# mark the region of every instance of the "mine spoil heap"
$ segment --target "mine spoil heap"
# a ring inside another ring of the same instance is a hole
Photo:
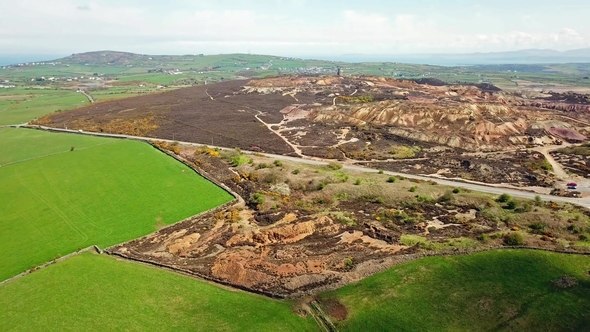
[[[40,124],[93,131],[140,135],[240,148],[295,155],[306,154],[307,150],[332,148],[341,151],[335,157],[346,155],[347,146],[372,143],[366,137],[367,132],[376,133],[390,145],[398,144],[402,141],[428,147],[437,146],[470,151],[494,151],[521,148],[535,144],[552,144],[569,137],[579,140],[587,136],[590,125],[590,103],[587,96],[574,94],[526,94],[505,92],[491,85],[449,85],[433,79],[414,81],[365,76],[281,76],[247,81],[233,81],[204,86],[198,86],[152,95],[100,103],[68,112],[54,114],[39,120]],[[565,137],[557,133],[568,132]]]

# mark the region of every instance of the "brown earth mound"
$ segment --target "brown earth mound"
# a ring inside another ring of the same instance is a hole
[[[588,140],[587,139],[587,137],[579,133],[574,130],[565,128],[559,128],[551,127],[546,129],[550,134],[564,139],[568,141],[578,141],[576,142]]]

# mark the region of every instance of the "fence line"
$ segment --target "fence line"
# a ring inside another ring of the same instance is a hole
[[[0,282],[0,286],[8,283],[23,277],[34,272],[47,267],[54,264],[65,260],[72,257],[91,250],[94,250],[99,253],[103,252],[99,247],[95,245],[91,245],[91,246],[84,248],[66,255],[47,262],[37,266],[31,268],[17,275],[7,279]]]

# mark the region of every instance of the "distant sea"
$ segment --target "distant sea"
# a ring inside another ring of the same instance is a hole
[[[0,54],[0,66],[4,66],[14,64],[29,62],[40,62],[53,60],[65,57],[68,55],[60,54],[28,54],[18,55],[8,54],[6,55]]]

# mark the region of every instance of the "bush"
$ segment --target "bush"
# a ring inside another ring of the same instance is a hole
[[[443,202],[450,202],[454,200],[453,192],[449,191],[446,191],[445,193],[438,198],[438,201],[442,203]]]
[[[379,170],[378,173],[379,174],[384,174],[384,171],[383,170]]]
[[[513,232],[506,234],[503,239],[504,243],[507,245],[514,246],[523,245],[525,241],[524,242],[524,238],[521,233],[516,232]]]
[[[278,175],[274,172],[269,172],[264,178],[264,182],[268,184],[272,184],[276,183],[278,179]]]
[[[283,163],[279,160],[275,160],[273,163],[274,165],[278,167],[282,167],[283,165]]]
[[[338,170],[342,169],[343,166],[339,163],[335,162],[331,162],[326,166],[330,169],[334,170]]]
[[[434,199],[432,197],[424,195],[417,195],[416,198],[418,202],[423,203],[428,203],[430,204],[435,203]]]
[[[508,201],[505,207],[506,209],[513,210],[517,208],[517,202],[513,200],[509,200],[511,201]]]
[[[247,155],[239,154],[238,154],[231,157],[230,160],[233,166],[237,167],[250,162],[252,160],[246,156]]]
[[[517,213],[524,213],[531,212],[532,210],[532,206],[529,204],[527,203],[522,206],[518,207],[514,210]]]
[[[344,267],[349,270],[353,268],[354,264],[353,257],[349,257],[345,259],[343,263],[344,263]]]
[[[502,203],[506,203],[512,200],[512,198],[509,194],[503,193],[505,194],[500,195],[497,199],[498,202]]]
[[[395,183],[396,181],[396,177],[392,176],[388,178],[387,181],[389,183]]]
[[[356,179],[356,182],[355,180],[354,185],[361,185],[362,181],[361,179]]]
[[[257,170],[269,168],[270,166],[268,164],[264,163],[261,163],[257,165],[256,168]]]
[[[262,205],[265,203],[265,199],[263,194],[259,193],[256,193],[252,195],[250,199],[250,202],[257,205]]]
[[[296,169],[292,171],[292,174],[296,175],[300,173],[301,172],[300,169]]]
[[[491,237],[489,235],[485,234],[479,234],[481,235],[477,236],[477,240],[481,241],[483,243],[489,243],[487,242],[491,241]]]
[[[536,221],[538,222],[534,222],[528,226],[528,227],[536,233],[542,232],[548,226],[544,223],[540,222]]]
[[[453,194],[457,194],[461,192],[461,189],[459,188],[454,188],[452,192]]]
[[[382,204],[384,203],[384,199],[380,197],[377,197],[374,201],[374,203],[378,204]]]
[[[416,192],[418,188],[417,186],[412,186],[409,190],[409,192]]]
[[[336,195],[335,194],[335,198],[339,200],[344,200],[348,199],[348,194],[345,192],[341,193],[340,193]]]
[[[541,206],[543,205],[543,201],[539,195],[536,195],[534,199],[534,205],[537,206]]]
[[[323,190],[325,188],[326,184],[324,183],[320,183],[317,187],[318,190]]]

